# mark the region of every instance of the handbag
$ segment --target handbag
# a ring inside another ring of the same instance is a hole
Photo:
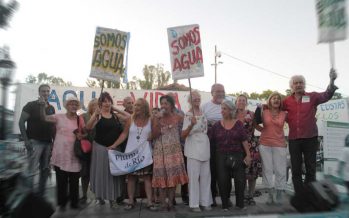
[[[92,146],[90,141],[86,139],[82,139],[80,140],[76,138],[75,140],[74,147],[74,152],[77,157],[81,159],[86,159],[91,151],[92,150]],[[78,127],[77,132],[81,133],[80,122],[81,117],[79,115],[77,118],[77,125]]]

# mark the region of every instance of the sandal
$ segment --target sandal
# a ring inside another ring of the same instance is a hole
[[[134,204],[127,204],[124,208],[124,210],[128,211],[133,209],[135,206]]]
[[[258,197],[262,195],[263,194],[259,191],[255,191],[253,195],[255,196],[253,197]]]
[[[254,206],[255,204],[256,206],[256,202],[255,201],[251,196],[248,200],[248,205]]]
[[[147,204],[146,208],[151,211],[156,211],[159,209],[157,207],[152,204],[148,205]]]

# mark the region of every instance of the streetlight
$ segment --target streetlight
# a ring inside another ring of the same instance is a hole
[[[220,58],[221,56],[221,52],[217,50],[217,46],[215,44],[215,63],[210,65],[215,66],[215,83],[217,83],[217,67],[219,64],[223,64],[223,62],[219,61],[217,63],[217,58]]]
[[[5,48],[0,48],[0,80],[2,87],[2,104],[0,132],[0,140],[4,140],[6,137],[6,118],[5,120],[6,114],[7,92],[7,87],[9,86],[11,79],[13,73],[15,68],[15,63],[10,59],[9,52],[9,48],[5,46],[3,47]]]

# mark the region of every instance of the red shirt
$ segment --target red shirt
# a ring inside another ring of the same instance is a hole
[[[289,134],[288,138],[292,140],[296,139],[309,138],[313,137],[318,136],[318,129],[316,123],[316,119],[315,117],[318,105],[326,102],[331,99],[336,89],[335,88],[332,90],[328,89],[324,92],[319,93],[317,92],[313,92],[309,93],[305,92],[302,97],[298,102],[294,95],[294,94],[284,99],[283,104],[283,109],[287,111],[288,113],[287,121],[289,126]]]

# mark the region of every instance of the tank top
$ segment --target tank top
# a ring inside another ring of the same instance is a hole
[[[149,119],[147,123],[144,127],[137,127],[134,121],[132,121],[129,132],[126,148],[125,153],[131,152],[132,151],[141,145],[145,143],[148,147],[150,144],[148,140],[147,140],[151,131],[151,120]]]

